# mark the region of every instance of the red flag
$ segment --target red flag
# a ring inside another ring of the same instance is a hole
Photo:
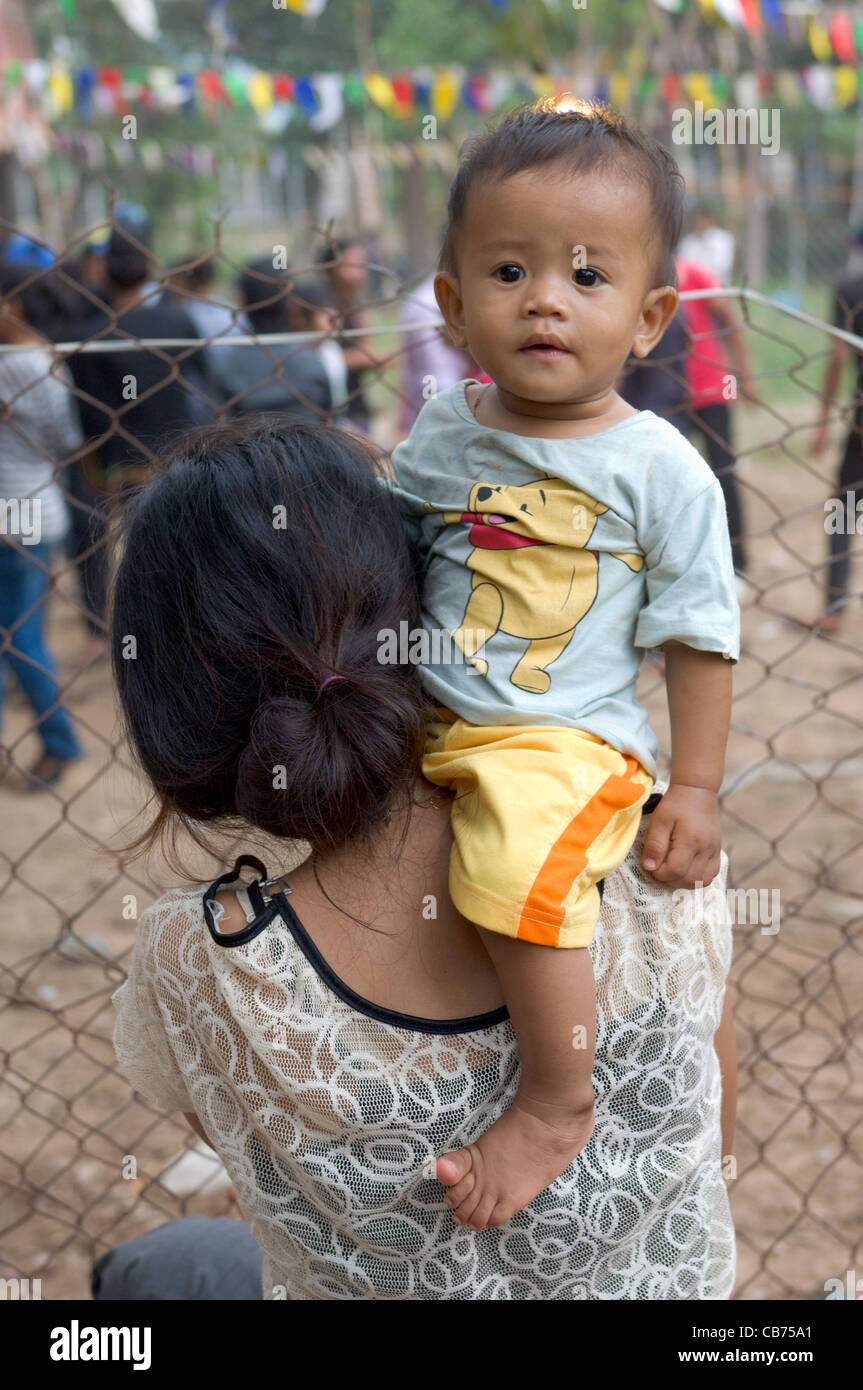
[[[837,57],[844,63],[855,64],[857,60],[857,55],[852,23],[849,14],[845,11],[840,10],[835,12],[831,20],[828,31],[831,44]]]

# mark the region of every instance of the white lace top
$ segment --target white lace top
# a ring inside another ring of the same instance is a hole
[[[477,1137],[506,1107],[517,1089],[518,1063],[513,1029],[504,1012],[442,1023],[395,1014],[357,996],[329,970],[288,904],[273,901],[249,928],[221,938],[203,902],[214,890],[171,890],[141,916],[129,980],[116,992],[115,1046],[122,1069],[137,1090],[160,1107],[196,1112],[235,1185],[241,1209],[263,1251],[263,1298],[298,1300],[696,1300],[729,1298],[735,1274],[734,1234],[721,1169],[719,1066],[713,1045],[731,953],[731,931],[719,893],[704,894],[704,920],[692,925],[692,894],[688,912],[639,868],[644,825],[628,860],[606,883],[600,924],[590,948],[597,982],[596,1127],[590,1143],[557,1180],[504,1226],[475,1233],[455,1227],[433,1172],[436,1157]],[[725,856],[717,887],[725,889]],[[255,911],[265,905],[252,888]]]

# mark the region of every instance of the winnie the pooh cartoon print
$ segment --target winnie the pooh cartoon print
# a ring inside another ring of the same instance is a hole
[[[521,485],[474,484],[466,512],[444,512],[444,522],[470,524],[469,540],[473,548],[466,565],[472,572],[472,587],[463,618],[452,638],[473,666],[486,676],[489,664],[478,653],[500,632],[526,640],[527,647],[510,675],[511,683],[528,693],[545,694],[552,683],[547,669],[559,658],[597,596],[598,553],[587,548],[598,517],[609,508],[558,478],[548,477]],[[645,560],[641,554],[614,554],[634,572],[641,571]]]

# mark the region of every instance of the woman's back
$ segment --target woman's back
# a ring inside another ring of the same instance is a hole
[[[352,925],[316,891],[307,866],[289,877],[297,896],[244,932],[227,899],[220,893],[209,930],[201,890],[170,892],[142,918],[131,979],[118,993],[117,1049],[127,1075],[155,1103],[197,1112],[234,1183],[244,1215],[264,1252],[264,1298],[433,1300],[716,1299],[729,1297],[734,1279],[734,1240],[721,1166],[719,1067],[713,1047],[731,946],[730,928],[709,894],[703,923],[669,911],[668,893],[641,872],[638,841],[624,867],[607,882],[602,919],[591,950],[597,982],[596,1130],[588,1146],[554,1183],[503,1227],[475,1233],[456,1227],[434,1174],[435,1157],[478,1136],[509,1104],[518,1082],[514,1031],[499,1006],[499,988],[473,929],[454,915],[444,892],[446,856],[435,843],[438,809],[413,816],[397,882],[338,854],[321,871],[325,894],[387,930]]]

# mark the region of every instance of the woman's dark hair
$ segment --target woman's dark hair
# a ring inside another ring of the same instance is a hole
[[[657,141],[602,102],[549,97],[506,114],[497,124],[466,140],[460,151],[458,168],[449,190],[447,226],[438,264],[438,270],[458,275],[458,240],[463,229],[469,196],[485,180],[501,180],[550,163],[564,163],[574,175],[604,167],[641,180],[650,191],[654,226],[654,283],[676,285],[674,254],[681,235],[685,185],[673,155]]]
[[[188,435],[162,463],[158,475],[130,501],[122,529],[123,546],[113,590],[113,667],[130,742],[161,804],[155,823],[133,846],[148,849],[163,831],[194,822],[233,826],[238,818],[270,834],[326,848],[372,832],[415,782],[422,750],[425,702],[415,665],[381,662],[382,630],[420,623],[412,557],[393,495],[377,475],[373,446],[346,432],[316,423],[257,417]]]
[[[249,262],[240,275],[238,285],[245,311],[254,332],[263,333],[286,331],[289,326],[288,302],[291,280],[287,270],[274,268],[272,258],[265,256]]]

